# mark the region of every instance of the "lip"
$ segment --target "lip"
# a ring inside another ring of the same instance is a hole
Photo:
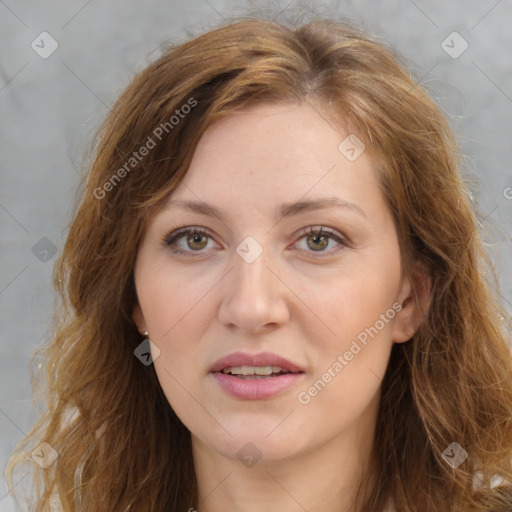
[[[278,366],[290,372],[304,372],[304,370],[298,365],[276,354],[268,352],[264,352],[257,354],[251,354],[240,352],[234,352],[220,359],[211,367],[210,372],[222,372],[223,369],[227,367],[246,366]]]
[[[235,352],[218,360],[212,367],[210,371],[212,375],[223,391],[234,397],[249,400],[254,400],[272,397],[296,384],[299,379],[303,378],[305,372],[300,366],[274,353],[265,352],[253,355],[241,352]],[[223,373],[222,370],[227,367],[234,367],[236,366],[278,366],[283,369],[293,373],[288,373],[275,377],[271,377],[264,379],[244,379],[228,374]]]
[[[244,379],[220,372],[211,373],[223,391],[232,396],[247,400],[255,400],[269,398],[291,387],[304,377],[305,373],[290,373],[264,379]]]

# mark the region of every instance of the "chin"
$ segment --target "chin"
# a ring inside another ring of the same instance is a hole
[[[276,430],[269,435],[272,429],[266,429],[263,431],[253,427],[248,426],[244,429],[236,430],[228,429],[233,437],[228,436],[224,431],[222,435],[213,439],[204,439],[204,441],[223,456],[234,459],[238,459],[249,467],[256,464],[261,465],[265,463],[273,464],[283,462],[292,458],[298,454],[301,444],[297,437],[290,435],[290,433],[283,429],[279,436]]]

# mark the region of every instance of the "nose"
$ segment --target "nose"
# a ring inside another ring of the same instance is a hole
[[[274,275],[275,271],[270,270],[265,252],[252,263],[247,262],[237,254],[234,255],[234,268],[228,275],[224,284],[223,295],[218,312],[219,321],[230,328],[237,328],[243,331],[253,333],[269,330],[285,323],[290,319],[289,306],[286,294],[286,289],[281,281]]]

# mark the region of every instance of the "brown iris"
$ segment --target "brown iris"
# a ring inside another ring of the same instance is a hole
[[[190,248],[194,250],[199,250],[204,248],[207,244],[207,236],[204,235],[200,233],[192,233],[187,236],[187,243]]]
[[[308,245],[312,250],[317,251],[324,249],[327,247],[328,243],[328,237],[325,236],[321,234],[310,234],[312,235],[308,235],[307,240]]]

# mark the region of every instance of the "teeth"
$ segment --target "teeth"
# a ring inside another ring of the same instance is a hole
[[[257,375],[264,376],[282,372],[287,373],[289,372],[277,366],[265,366],[261,367],[245,366],[241,366],[239,367],[224,368],[223,373],[230,373],[234,375],[245,375],[243,376],[252,375]]]
[[[252,375],[256,374],[256,369],[252,367],[242,366],[240,369],[242,375]]]

